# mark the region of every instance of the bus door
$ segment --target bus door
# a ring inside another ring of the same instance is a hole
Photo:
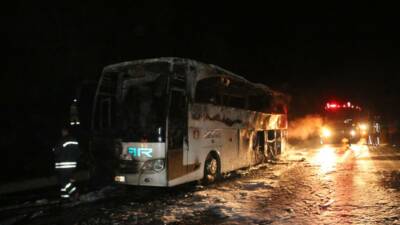
[[[169,181],[182,176],[188,173],[187,163],[188,157],[187,120],[187,111],[186,96],[184,90],[172,88],[170,95],[170,103],[168,119],[168,148],[167,152],[168,170],[168,179]]]
[[[95,98],[95,101],[93,105],[92,118],[92,129],[94,132],[89,145],[89,150],[96,166],[97,173],[94,175],[99,177],[99,179],[112,179],[118,163],[118,159],[115,154],[114,150],[116,145],[115,137],[116,101],[118,81],[118,77],[110,75],[104,74],[98,85]]]

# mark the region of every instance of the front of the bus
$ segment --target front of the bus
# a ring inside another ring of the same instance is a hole
[[[168,100],[167,88],[169,79],[168,70],[169,63],[152,62],[148,63],[121,66],[115,71],[119,77],[119,84],[117,94],[116,111],[116,115],[115,119],[118,132],[116,146],[116,154],[119,159],[119,161],[114,179],[117,183],[131,185],[154,186],[167,186],[166,157],[166,144],[165,140],[166,132],[166,119]]]

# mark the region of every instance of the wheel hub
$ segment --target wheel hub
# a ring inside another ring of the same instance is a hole
[[[215,174],[217,173],[217,160],[213,158],[210,162],[209,166],[209,170],[210,174],[214,175]]]

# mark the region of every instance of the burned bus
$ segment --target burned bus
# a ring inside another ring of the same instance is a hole
[[[252,166],[266,159],[277,158],[285,149],[287,130],[287,96],[282,93],[274,91],[262,84],[253,83],[220,67],[188,59],[176,58],[155,58],[121,63],[105,67],[99,80],[93,107],[92,126],[94,137],[91,144],[93,154],[104,155],[113,167],[115,181],[121,184],[133,185],[169,187],[197,180],[212,182],[222,174],[241,168]]]
[[[349,101],[340,103],[335,101],[336,102],[329,102],[325,105],[324,109],[323,118],[323,126],[320,135],[321,139],[321,144],[331,144],[346,143],[350,144],[355,143],[366,142],[369,136],[370,124],[367,117],[360,106],[355,105]]]

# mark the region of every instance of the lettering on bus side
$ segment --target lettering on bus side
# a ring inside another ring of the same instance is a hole
[[[152,148],[140,147],[128,147],[128,153],[132,155],[134,157],[139,157],[143,156],[145,157],[152,158],[153,150]]]
[[[203,138],[207,139],[214,138],[220,138],[221,136],[221,132],[218,130],[209,130],[211,131],[207,131],[204,135]]]

